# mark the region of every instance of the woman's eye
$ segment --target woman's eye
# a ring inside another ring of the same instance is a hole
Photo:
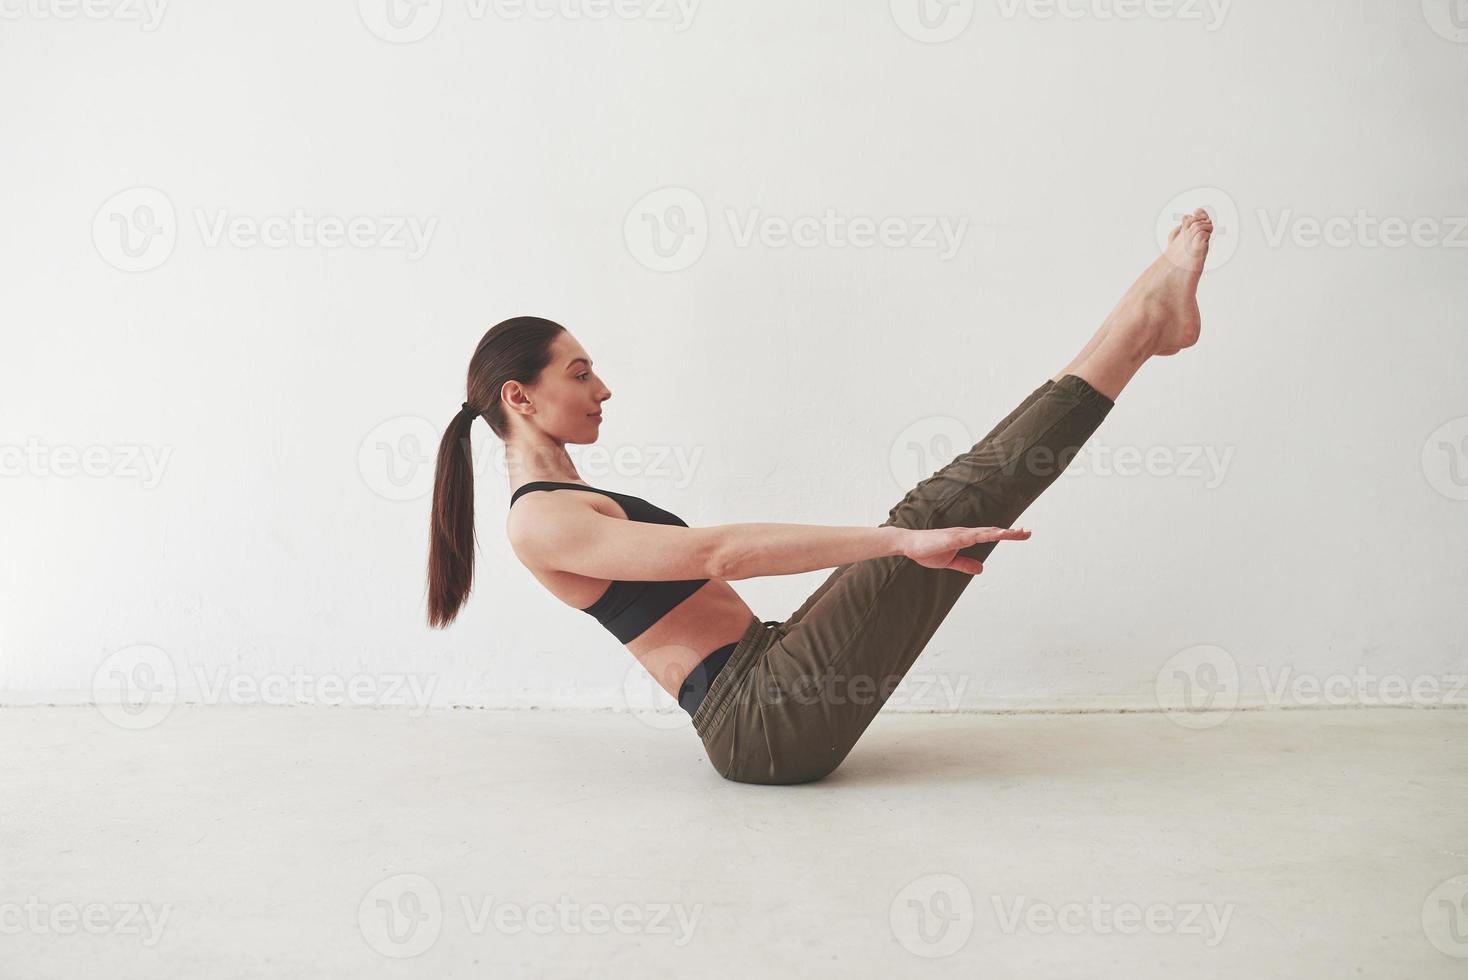
[[[587,373],[583,373],[579,375],[578,374],[578,378],[583,379],[587,378],[590,375]]]

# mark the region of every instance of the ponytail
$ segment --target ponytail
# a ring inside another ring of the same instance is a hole
[[[428,568],[428,620],[430,627],[443,628],[454,621],[467,598],[473,582],[475,554],[474,487],[470,434],[474,419],[483,417],[497,438],[508,439],[510,422],[500,394],[507,381],[535,384],[551,359],[551,343],[566,329],[555,322],[532,316],[519,316],[497,323],[479,341],[469,366],[465,389],[469,399],[450,423],[439,445],[433,490]]]
[[[453,622],[467,598],[473,582],[475,540],[474,519],[474,490],[470,430],[476,414],[461,410],[450,422],[438,449],[432,502],[431,535],[428,564],[428,619],[431,627],[442,628]]]

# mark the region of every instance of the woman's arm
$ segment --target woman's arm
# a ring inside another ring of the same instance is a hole
[[[908,530],[894,526],[868,527],[827,526],[785,523],[738,523],[711,528],[720,534],[720,579],[733,580],[792,574],[828,568],[870,559],[903,554]]]
[[[507,529],[514,553],[533,566],[611,580],[656,581],[714,578],[727,580],[810,571],[886,555],[899,554],[904,531],[895,527],[835,527],[795,524],[746,523],[693,528],[631,521],[609,516],[578,500],[539,500],[528,508],[525,501]]]
[[[744,523],[695,528],[628,521],[606,515],[582,503],[569,501],[537,501],[538,508],[527,508],[509,528],[510,539],[517,556],[538,567],[612,580],[659,581],[710,578],[736,580],[813,571],[880,557],[904,555],[928,567],[949,568],[975,574],[983,569],[979,562],[957,556],[958,549],[984,541],[1028,539],[1029,531],[991,528],[906,529],[894,526],[851,527],[774,523]]]
[[[835,527],[795,524],[745,523],[713,528],[722,535],[722,576],[729,580],[798,573],[887,556],[904,556],[926,567],[978,574],[984,569],[981,562],[958,554],[962,549],[984,542],[1028,539],[1032,533],[1025,528],[961,527],[910,529],[887,525],[876,527]]]

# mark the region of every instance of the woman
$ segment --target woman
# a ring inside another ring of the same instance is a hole
[[[433,627],[451,623],[471,590],[474,540],[470,424],[481,416],[506,443],[512,494],[506,532],[516,555],[558,599],[597,618],[686,709],[712,763],[723,777],[745,783],[788,784],[818,780],[839,766],[999,541],[1029,539],[1030,531],[1010,526],[1067,465],[1110,411],[1117,396],[1150,356],[1175,354],[1198,341],[1200,319],[1195,295],[1213,227],[1201,208],[1174,229],[1164,253],[1142,274],[1078,356],[1024,400],[983,439],[908,492],[878,528],[751,523],[695,528],[645,500],[582,482],[564,446],[595,442],[609,391],[594,371],[590,357],[569,331],[535,316],[509,319],[488,330],[470,362],[467,400],[440,443],[433,501],[428,610]],[[728,581],[835,568],[821,587],[785,622],[758,620]]]

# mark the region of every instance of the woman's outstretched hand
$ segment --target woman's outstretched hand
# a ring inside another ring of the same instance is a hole
[[[982,563],[974,559],[958,556],[958,551],[978,543],[1028,539],[1032,533],[1027,529],[1021,528],[1012,529],[989,527],[956,527],[937,529],[906,529],[907,536],[903,550],[904,556],[925,567],[954,570],[976,575],[983,571]]]

